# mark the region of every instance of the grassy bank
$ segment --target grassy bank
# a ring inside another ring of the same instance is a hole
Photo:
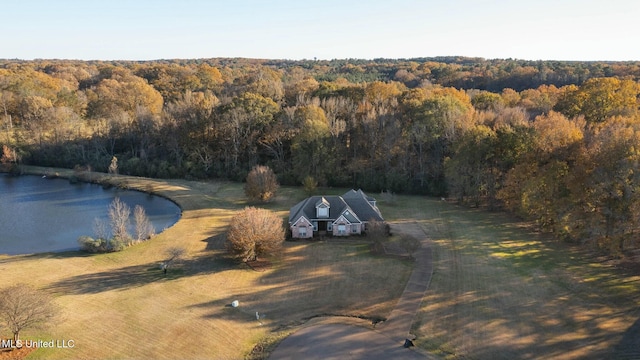
[[[247,204],[240,184],[221,182],[196,182],[176,180],[160,180],[108,175],[92,173],[93,181],[109,182],[121,187],[156,193],[174,200],[183,210],[181,221],[151,240],[117,253],[91,255],[75,252],[0,257],[0,270],[7,286],[16,283],[27,283],[54,294],[62,313],[47,330],[29,330],[20,335],[26,339],[72,339],[76,346],[68,349],[39,349],[31,354],[31,358],[196,358],[241,359],[261,340],[319,314],[338,314],[374,318],[387,316],[401,293],[412,268],[410,263],[370,255],[366,245],[313,242],[287,242],[284,256],[264,271],[260,272],[226,260],[222,246],[223,233],[233,213]],[[282,188],[276,200],[265,206],[285,217],[290,207],[305,196],[299,189]],[[163,275],[158,266],[166,257],[165,250],[177,245],[186,248],[186,257],[180,268]],[[28,172],[70,177],[74,172],[56,169],[26,168]],[[240,307],[234,309],[228,305],[234,300],[240,301]]]

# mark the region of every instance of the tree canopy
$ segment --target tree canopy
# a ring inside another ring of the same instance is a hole
[[[0,60],[0,143],[4,168],[14,168],[19,164],[65,167],[86,166],[106,172],[115,157],[121,174],[157,177],[220,178],[243,181],[254,166],[269,166],[282,185],[300,185],[305,181],[320,185],[451,197],[462,203],[511,211],[568,240],[596,244],[617,253],[639,247],[634,241],[637,180],[637,131],[639,120],[640,62],[575,62],[439,57],[407,59],[340,59],[328,61],[304,60],[297,61],[226,58],[132,62],[45,60],[26,61]]]

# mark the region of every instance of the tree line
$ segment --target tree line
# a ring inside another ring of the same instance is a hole
[[[116,156],[120,173],[152,177],[223,178],[242,181],[255,165],[268,165],[282,184],[354,187],[369,190],[448,196],[468,204],[509,210],[568,240],[596,244],[616,254],[638,247],[634,239],[640,207],[637,196],[639,133],[638,105],[640,62],[604,63],[538,62],[461,58],[430,59],[390,60],[283,61],[242,59],[175,60],[144,62],[0,61],[0,144],[3,148],[1,161],[8,166],[22,162],[44,166],[91,168],[105,172]]]

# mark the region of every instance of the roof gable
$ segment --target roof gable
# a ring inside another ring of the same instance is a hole
[[[347,208],[341,215],[338,219],[343,218],[344,218],[350,223],[361,223],[360,219],[359,219],[353,211],[349,208]]]
[[[299,216],[297,220],[293,223],[292,222],[292,226],[293,226],[299,223],[304,223],[308,225],[311,225],[311,222],[304,216]]]
[[[312,196],[300,202],[290,209],[289,223],[294,223],[301,216],[305,216],[308,220],[317,219],[317,215],[316,211],[317,207],[322,206],[329,208],[329,216],[321,219],[326,220],[331,220],[337,218],[347,206],[346,202],[339,196]]]
[[[362,190],[351,190],[343,195],[344,200],[360,219],[364,221],[374,220],[381,221],[385,221],[381,215],[379,209],[375,205],[375,199],[366,195]]]
[[[320,200],[318,202],[317,201],[315,206],[318,207],[330,207],[330,204],[328,200],[323,196],[322,196]]]
[[[351,216],[348,215],[344,218],[353,223],[359,223],[363,221],[368,221],[372,219],[379,221],[384,220],[375,204],[375,199],[366,195],[362,190],[350,190],[342,196],[329,195],[325,196],[312,196],[298,203],[290,209],[289,223],[293,224],[302,216],[309,220],[313,220],[317,219],[316,209],[320,206],[325,206],[329,208],[329,216],[325,218],[321,220],[335,220],[344,215],[346,210],[350,211]]]

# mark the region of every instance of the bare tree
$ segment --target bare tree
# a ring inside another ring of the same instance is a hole
[[[55,316],[56,310],[51,298],[45,293],[23,284],[18,284],[4,289],[0,291],[0,319],[2,319],[13,333],[14,341],[18,342],[20,332],[24,329],[43,325]]]
[[[108,238],[108,226],[105,220],[101,218],[96,217],[94,220],[93,229],[96,239],[100,239],[107,240]]]
[[[279,187],[277,178],[272,169],[267,166],[255,165],[249,173],[246,179],[245,189],[245,193],[250,199],[265,202],[269,201],[276,193]]]
[[[148,217],[143,207],[137,204],[134,209],[134,215],[136,236],[136,240],[139,241],[147,240],[148,239],[155,234],[155,230]]]
[[[117,175],[118,173],[118,161],[117,157],[113,156],[110,164],[108,168],[108,173],[110,174]]]
[[[166,274],[168,268],[176,266],[180,261],[184,255],[186,251],[183,247],[171,247],[165,252],[168,257],[166,261],[162,263],[162,268],[165,274]]]
[[[120,200],[117,196],[111,203],[108,210],[113,238],[115,238],[123,241],[127,241],[131,238],[128,232],[128,228],[130,221],[130,215],[131,211],[129,206],[125,203]]]
[[[256,260],[258,256],[265,255],[275,255],[281,250],[285,235],[282,219],[274,213],[268,210],[252,207],[247,207],[231,219],[231,221],[227,235],[227,248],[233,257],[244,262]]]

